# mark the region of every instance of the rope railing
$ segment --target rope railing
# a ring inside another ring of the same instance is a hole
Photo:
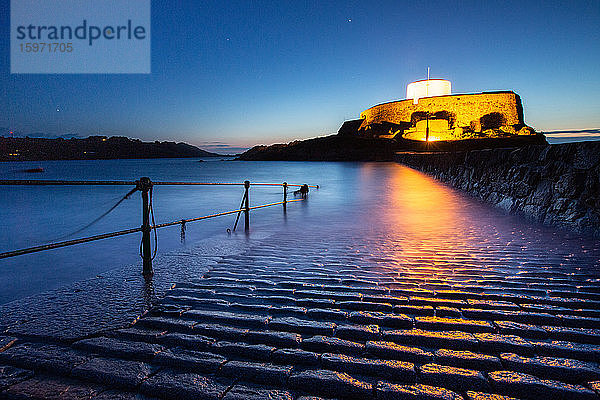
[[[252,186],[283,186],[283,201],[249,207],[249,189],[251,185],[249,181],[240,183],[204,182],[152,182],[147,176],[135,181],[74,181],[52,180],[0,180],[0,185],[135,185],[135,189],[126,194],[125,198],[129,197],[132,193],[139,190],[142,196],[142,226],[135,228],[100,234],[76,239],[50,243],[43,245],[6,252],[0,253],[0,259],[65,247],[134,233],[142,232],[142,237],[140,249],[140,254],[143,260],[143,275],[152,275],[152,260],[150,240],[150,231],[155,230],[155,253],[157,244],[156,230],[161,228],[178,225],[182,226],[182,241],[184,236],[186,224],[207,219],[234,214],[238,213],[233,230],[235,231],[241,213],[245,213],[245,231],[249,232],[249,212],[253,210],[279,205],[283,206],[284,213],[286,212],[288,203],[306,200],[309,188],[319,189],[319,185],[276,183],[253,183]],[[244,195],[239,209],[221,212],[198,217],[158,224],[154,223],[152,204],[152,188],[156,185],[209,185],[244,186]],[[301,195],[300,199],[287,200],[287,187],[297,187],[301,188],[295,192]],[[114,209],[124,199],[122,199],[106,213],[101,218]]]
[[[52,180],[0,180],[0,185],[75,185],[136,185],[138,181],[74,181]],[[226,182],[191,182],[179,181],[153,182],[151,183],[155,186],[160,185],[167,185],[176,186],[180,185],[199,186],[244,186],[244,183]],[[253,186],[283,186],[283,183],[252,183]],[[288,187],[302,187],[302,184],[287,184]],[[306,185],[310,188],[319,189],[319,185]]]

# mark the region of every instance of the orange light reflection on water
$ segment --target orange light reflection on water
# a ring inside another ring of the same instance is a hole
[[[490,233],[494,235],[494,229],[483,232],[474,229],[472,221],[473,213],[463,207],[469,204],[459,193],[424,174],[406,167],[398,165],[381,185],[381,190],[386,191],[378,198],[383,199],[381,203],[375,206],[370,218],[385,225],[385,234],[373,252],[373,256],[392,259],[401,264],[408,263],[421,265],[427,270],[442,273],[455,266],[459,262],[468,264],[472,261],[479,263],[487,256],[481,250]],[[364,175],[369,176],[368,165]]]

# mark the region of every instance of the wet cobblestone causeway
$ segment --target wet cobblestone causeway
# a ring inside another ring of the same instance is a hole
[[[69,343],[51,343],[41,338],[0,336],[0,397],[9,399],[50,398],[85,399],[337,399],[599,399],[600,387],[600,290],[596,265],[581,269],[555,255],[543,254],[532,258],[520,244],[514,248],[470,238],[467,245],[438,240],[436,245],[417,241],[408,234],[394,242],[386,229],[357,232],[324,228],[301,233],[291,228],[277,237],[276,243],[269,239],[254,243],[243,253],[222,258],[210,271],[188,282],[180,282],[159,303],[133,325]]]

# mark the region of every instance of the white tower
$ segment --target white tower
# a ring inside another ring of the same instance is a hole
[[[414,82],[407,85],[407,92],[406,99],[413,99],[414,104],[418,104],[419,98],[448,95],[451,95],[451,81],[440,79],[427,79]]]

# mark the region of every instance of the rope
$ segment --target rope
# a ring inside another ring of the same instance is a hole
[[[186,223],[198,221],[205,219],[237,213],[236,221],[234,227],[235,231],[242,211],[247,211],[243,206],[248,194],[245,192],[239,209],[188,219],[184,219],[168,223],[156,224],[153,207],[153,192],[151,186],[149,190],[149,201],[148,208],[151,215],[152,226],[149,228],[154,229],[154,251],[152,257],[152,261],[156,257],[158,248],[157,229],[175,225],[181,225],[182,232],[181,233],[182,240],[185,240]],[[47,244],[8,252],[0,253],[0,259],[68,246],[78,244],[144,231],[144,227],[123,230],[76,239]],[[4,181],[0,180],[0,185],[42,185],[51,184],[80,185],[89,184],[106,185],[115,184],[120,185],[131,184],[130,182],[118,181],[16,181]],[[90,223],[82,228],[68,235],[70,236],[90,227],[116,208],[120,203],[129,197],[138,189],[138,182],[133,182],[136,186],[107,211]],[[305,200],[305,196],[304,198],[249,207],[248,210],[253,210],[288,203]],[[286,185],[289,186],[295,186],[314,187],[306,185]],[[140,256],[142,256],[142,243],[140,243]],[[261,184],[264,185],[282,185],[280,184]],[[164,184],[173,184],[171,183],[161,183]],[[316,188],[320,188],[317,184]]]
[[[233,231],[234,233],[236,229],[238,224],[239,218],[241,214],[245,200],[246,200],[247,193],[245,191],[241,202],[239,209],[240,210],[237,215],[233,229]]]
[[[0,185],[128,185],[126,186],[136,185],[136,181],[74,181],[52,180],[0,180]],[[152,182],[153,185],[212,185],[235,186],[243,186],[245,183],[219,182]],[[282,186],[282,183],[252,183],[253,186]],[[287,187],[299,187],[304,186],[299,184],[288,184]],[[320,185],[309,185],[309,187],[319,189]]]
[[[102,234],[89,237],[54,243],[23,249],[2,253],[0,253],[0,259],[37,252],[47,250],[94,241],[139,232],[143,231],[141,227]]]
[[[70,237],[85,230],[93,225],[99,221],[106,216],[121,204],[125,200],[127,199],[134,193],[139,189],[135,188],[131,190],[115,204],[109,209],[91,222],[81,228],[70,233],[62,236],[58,237],[52,241],[63,239]]]
[[[150,198],[149,205],[152,224],[152,227],[154,231],[154,241],[155,243],[153,255],[152,254],[151,260],[154,260],[156,256],[158,247],[157,236],[157,232],[154,214],[153,205],[153,188],[151,185],[150,190]]]

